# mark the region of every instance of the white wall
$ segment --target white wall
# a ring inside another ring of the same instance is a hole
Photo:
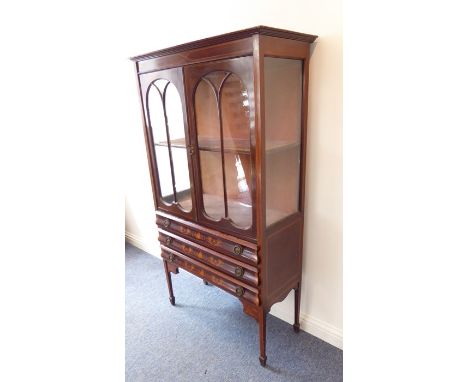
[[[307,174],[306,183],[306,205],[301,324],[303,329],[336,346],[342,347],[342,22],[341,0],[279,1],[238,1],[223,5],[219,1],[186,2],[183,7],[174,3],[156,6],[153,2],[139,6],[132,25],[128,26],[127,38],[123,43],[129,50],[125,53],[130,56],[214,35],[259,25],[265,25],[319,35],[311,60],[310,77]],[[127,104],[129,115],[126,128],[126,165],[125,174],[126,196],[126,232],[127,240],[156,255],[159,251],[156,240],[151,190],[135,81],[132,64],[128,62],[128,80],[124,83],[129,95]],[[285,301],[273,307],[271,313],[290,322],[293,316],[292,293]]]

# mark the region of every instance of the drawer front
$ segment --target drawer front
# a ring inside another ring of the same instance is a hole
[[[258,261],[257,251],[254,249],[245,245],[220,237],[215,234],[204,231],[202,227],[196,228],[192,223],[190,227],[178,220],[165,216],[157,215],[156,221],[159,228],[169,232],[174,233],[185,238],[221,253],[225,254],[241,261],[256,265]]]
[[[258,286],[258,279],[257,268],[251,265],[232,259],[228,256],[221,254],[209,249],[205,248],[190,241],[163,230],[159,230],[159,240],[162,245],[184,254],[189,257],[202,262],[223,272],[237,279],[242,280],[254,286]]]
[[[217,271],[217,270],[169,248],[162,246],[162,250],[161,255],[163,259],[213,284],[221,288],[231,294],[241,299],[245,299],[258,306],[259,304],[258,290],[255,288],[243,282],[234,279],[228,275],[224,275]]]

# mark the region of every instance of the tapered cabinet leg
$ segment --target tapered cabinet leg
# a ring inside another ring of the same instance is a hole
[[[266,347],[266,313],[263,309],[259,311],[258,323],[259,327],[259,340],[260,354],[259,359],[260,363],[262,366],[266,366],[266,362],[267,358],[265,349]]]
[[[295,290],[295,306],[294,323],[293,327],[295,332],[298,333],[300,330],[300,325],[299,321],[300,313],[300,309],[301,289],[301,283],[299,283]]]
[[[169,300],[171,304],[171,305],[175,305],[175,298],[173,294],[172,282],[171,277],[171,272],[168,270],[168,266],[166,261],[164,261],[164,266],[166,277],[169,294]]]

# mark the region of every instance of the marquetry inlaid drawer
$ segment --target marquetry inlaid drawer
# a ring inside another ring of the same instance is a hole
[[[234,277],[237,279],[242,280],[254,286],[258,286],[258,275],[256,267],[234,259],[230,257],[214,251],[210,249],[197,244],[187,239],[177,236],[172,233],[159,229],[159,240],[163,246],[173,249],[194,259],[202,262]]]
[[[220,233],[216,234],[213,230],[202,227],[192,223],[185,223],[180,219],[175,218],[158,214],[156,220],[157,224],[159,228],[190,240],[191,241],[232,257],[241,261],[256,265],[258,262],[258,258],[255,244],[246,242],[240,239],[235,241],[227,239],[221,236],[227,236]]]
[[[230,276],[222,273],[211,267],[169,248],[163,247],[161,254],[162,258],[167,261],[219,287],[233,295],[239,298],[247,300],[259,306],[258,290],[245,282],[237,280]]]

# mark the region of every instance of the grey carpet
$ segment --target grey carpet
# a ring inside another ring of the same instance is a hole
[[[258,360],[258,331],[256,322],[244,314],[241,305],[237,299],[213,286],[205,286],[200,279],[182,270],[172,277],[176,306],[171,306],[169,302],[164,270],[160,260],[128,244],[126,248],[126,382],[160,381],[164,382],[183,381],[270,381],[342,381],[342,351],[305,332],[294,333],[291,325],[271,315],[267,315],[267,368],[261,367]]]

